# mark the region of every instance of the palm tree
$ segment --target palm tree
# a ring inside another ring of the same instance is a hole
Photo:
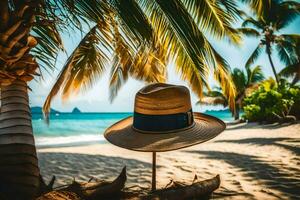
[[[295,85],[298,81],[299,83],[300,77],[300,36],[294,36],[292,39],[291,37],[292,41],[290,42],[294,42],[296,47],[296,51],[297,59],[295,62],[288,66],[284,68],[279,72],[279,76],[282,77],[292,77],[293,79],[291,83],[293,85]]]
[[[0,139],[0,175],[1,179],[0,186],[0,198],[9,199],[31,199],[36,195],[39,185],[39,171],[38,162],[32,130],[31,117],[29,105],[28,88],[27,82],[33,79],[35,75],[38,75],[39,67],[37,60],[41,63],[48,65],[51,61],[55,59],[54,54],[62,47],[60,38],[58,34],[58,26],[53,25],[52,20],[59,20],[59,11],[48,13],[50,5],[48,1],[46,6],[42,1],[8,1],[4,0],[0,2],[0,80],[1,92]],[[53,67],[53,64],[47,67]]]
[[[233,1],[226,0],[222,1],[160,0],[151,1],[141,0],[32,0],[18,1],[14,0],[0,0],[0,66],[1,100],[0,133],[0,193],[9,199],[31,199],[36,196],[39,188],[39,171],[35,145],[33,136],[28,94],[28,82],[37,76],[41,75],[43,70],[48,71],[54,69],[57,53],[64,50],[61,34],[79,30],[85,35],[68,59],[46,101],[44,109],[46,116],[49,112],[51,100],[61,89],[64,99],[70,95],[89,88],[103,73],[108,65],[112,62],[111,73],[111,97],[115,96],[117,91],[129,76],[149,82],[163,82],[165,78],[165,67],[170,59],[175,59],[177,66],[184,80],[188,81],[195,93],[201,96],[204,87],[208,87],[207,80],[208,70],[212,70],[223,91],[229,98],[231,103],[234,96],[234,87],[228,72],[229,68],[226,62],[215,50],[203,33],[208,33],[219,39],[227,39],[236,44],[240,39],[236,31],[231,27],[231,23],[235,21],[240,13]]]
[[[259,44],[251,55],[246,63],[247,68],[256,61],[258,57],[262,52],[264,47],[267,55],[273,72],[278,85],[279,82],[275,67],[272,59],[273,47],[275,47],[279,58],[283,62],[287,65],[291,65],[291,63],[295,62],[295,52],[296,48],[295,44],[290,41],[290,37],[293,37],[293,35],[285,34],[278,34],[282,29],[286,27],[294,20],[299,16],[300,12],[300,3],[293,1],[272,0],[268,1],[248,0],[241,0],[244,2],[248,3],[252,9],[255,14],[255,18],[250,17],[246,18],[242,24],[242,28],[238,28],[239,31],[247,36],[253,37],[260,38],[260,42]]]
[[[258,83],[264,79],[264,77],[262,71],[261,66],[257,66],[252,69],[247,67],[246,70],[246,74],[241,70],[237,68],[233,69],[231,73],[232,78],[236,89],[235,106],[234,108],[230,108],[231,111],[233,116],[234,116],[235,120],[239,120],[239,114],[242,107],[243,100],[246,96],[249,93],[256,87]],[[214,90],[210,91],[205,94],[205,98],[204,98],[196,103],[200,104],[198,103],[203,103],[209,105],[222,105],[224,108],[228,106],[228,97],[224,94],[222,92],[219,87]]]

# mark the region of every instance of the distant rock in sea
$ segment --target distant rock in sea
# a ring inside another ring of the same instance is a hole
[[[76,106],[72,111],[73,114],[76,114],[81,113],[81,112]]]
[[[34,106],[36,107],[31,107],[31,113],[34,114],[42,114],[42,107]],[[51,115],[52,114],[60,113],[60,112],[51,108],[50,111]]]

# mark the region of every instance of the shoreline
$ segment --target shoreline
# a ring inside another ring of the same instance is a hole
[[[218,174],[221,176],[221,187],[214,193],[214,198],[229,199],[275,199],[279,198],[286,199],[295,199],[300,198],[300,170],[298,166],[300,165],[300,123],[286,126],[247,124],[242,124],[230,126],[222,133],[214,139],[208,142],[188,148],[175,151],[160,153],[157,154],[157,184],[158,188],[166,186],[171,179],[187,183],[191,183],[196,173],[199,180],[210,178]],[[107,143],[105,144],[86,144],[82,146],[38,148],[38,154],[40,161],[41,172],[46,181],[49,181],[52,175],[58,177],[55,186],[70,183],[75,178],[80,181],[88,181],[91,177],[95,177],[99,179],[112,180],[119,174],[123,166],[126,165],[128,179],[125,187],[134,186],[134,185],[145,188],[150,188],[151,174],[151,153],[143,153],[126,150]]]
[[[104,138],[103,133],[98,132],[100,133],[87,134],[71,135],[61,135],[53,136],[49,134],[47,136],[41,135],[35,135],[35,140],[36,146],[38,149],[66,147],[84,146],[96,144],[111,144]],[[292,124],[280,124],[276,123],[270,124],[260,124],[257,122],[243,122],[232,121],[228,122],[225,122],[226,126],[226,130],[240,129],[245,128],[245,129],[256,128],[262,128],[260,127],[266,128],[271,127],[276,128],[283,127],[291,125]],[[300,121],[297,121],[296,124],[300,122]]]

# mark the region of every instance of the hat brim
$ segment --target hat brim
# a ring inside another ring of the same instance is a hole
[[[194,120],[194,125],[187,129],[174,131],[175,132],[161,133],[144,133],[140,132],[132,127],[133,117],[129,117],[122,120],[114,124],[105,131],[104,136],[109,142],[115,145],[123,148],[132,150],[136,151],[149,152],[161,152],[175,150],[195,145],[209,140],[215,137],[223,131],[226,127],[225,123],[217,118],[209,115],[193,112]]]

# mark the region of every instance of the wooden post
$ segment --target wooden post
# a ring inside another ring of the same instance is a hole
[[[152,155],[152,191],[156,190],[156,152],[153,152]]]

